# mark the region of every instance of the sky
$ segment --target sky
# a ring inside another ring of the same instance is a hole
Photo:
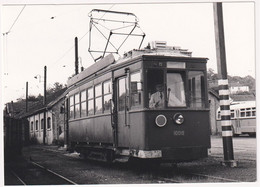
[[[47,4],[35,5],[25,4],[8,5],[4,2],[1,7],[1,69],[2,103],[14,101],[19,98],[25,98],[25,93],[26,81],[29,85],[29,95],[43,95],[43,86],[44,66],[47,66],[47,87],[51,87],[55,81],[66,84],[68,77],[72,76],[75,70],[74,63],[75,59],[74,54],[74,38],[79,37],[79,48],[80,64],[85,68],[95,63],[88,52],[89,42],[89,12],[93,9],[102,9],[135,13],[138,18],[141,30],[146,34],[142,47],[147,46],[148,42],[155,41],[167,41],[167,44],[173,46],[179,46],[192,52],[192,57],[206,57],[209,59],[207,67],[213,69],[217,73],[216,51],[215,42],[213,7],[213,3],[209,1],[177,3],[176,2],[145,4],[140,3],[136,4],[122,4],[114,3],[96,4],[91,3],[87,4],[72,4],[72,1],[65,1],[70,3],[70,5],[60,4]],[[255,69],[256,60],[255,47],[255,5],[254,1],[232,2],[227,2],[223,1],[223,7],[227,68],[229,75],[245,76],[250,75],[256,78]],[[137,48],[139,47],[140,38],[130,38]],[[132,50],[132,45],[126,45],[122,50],[121,56],[126,51]],[[101,14],[96,17],[108,18],[106,14]],[[96,38],[92,38],[93,44]],[[42,2],[47,3],[50,1],[43,1]],[[33,78],[37,75],[37,79]]]

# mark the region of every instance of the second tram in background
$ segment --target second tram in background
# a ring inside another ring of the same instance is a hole
[[[238,136],[243,134],[247,134],[254,137],[256,136],[256,102],[254,101],[241,101],[239,102],[235,102],[231,103],[230,107],[231,121],[233,136]],[[221,117],[220,115],[220,111],[218,108],[217,115],[217,125],[220,133],[221,126],[220,121]]]
[[[191,52],[175,47],[166,46],[166,42],[155,42],[146,48],[141,50],[133,50],[124,55],[124,57],[116,61],[112,55],[109,55],[72,78],[68,82],[68,92],[66,103],[68,114],[67,124],[69,133],[70,148],[75,150],[88,158],[110,161],[123,159],[127,160],[132,157],[146,159],[154,159],[169,162],[175,162],[188,161],[202,158],[207,156],[210,145],[209,106],[207,92],[207,77],[206,66],[207,58],[199,58],[191,57]]]

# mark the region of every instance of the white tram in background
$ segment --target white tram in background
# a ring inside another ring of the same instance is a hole
[[[254,101],[242,101],[238,102],[232,102],[230,106],[231,120],[232,129],[233,133],[233,136],[238,136],[242,134],[247,134],[250,136],[256,136],[256,102]],[[220,109],[218,109],[217,114],[217,126],[220,133],[221,130],[221,123]]]

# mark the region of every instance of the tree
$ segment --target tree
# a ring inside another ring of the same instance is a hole
[[[49,95],[61,90],[66,87],[61,83],[57,82],[55,82],[52,87],[47,89],[46,92],[47,95]]]

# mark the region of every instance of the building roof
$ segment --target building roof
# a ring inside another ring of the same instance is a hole
[[[42,111],[47,108],[51,108],[61,99],[65,96],[64,94],[67,89],[68,88],[64,88],[60,90],[47,96],[46,99],[46,103],[47,104],[43,105],[43,101],[29,102],[28,105],[28,112],[26,112],[26,105],[25,100],[20,101],[15,103],[7,103],[6,106],[6,112],[10,114],[7,115],[14,117],[15,118],[22,118],[27,117],[34,114]]]

